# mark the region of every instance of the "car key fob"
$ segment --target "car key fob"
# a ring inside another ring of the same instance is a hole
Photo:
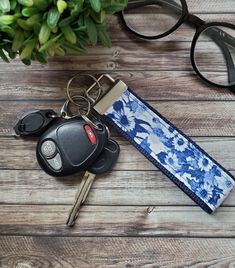
[[[100,123],[99,124],[99,129],[94,128],[81,118],[71,118],[73,119],[64,120],[52,126],[39,138],[37,146],[37,158],[40,165],[45,172],[53,176],[67,176],[86,169],[101,153],[108,139],[108,132],[106,126]]]
[[[118,143],[114,140],[113,139],[109,139],[105,145],[102,152],[101,153],[98,157],[92,164],[88,169],[89,172],[96,174],[102,174],[108,171],[110,171],[117,161],[118,158],[120,153],[120,147]]]
[[[37,136],[41,134],[49,125],[54,119],[56,117],[56,113],[52,110],[44,110],[34,109],[26,112],[21,116],[17,123],[14,127],[15,134],[19,136]]]

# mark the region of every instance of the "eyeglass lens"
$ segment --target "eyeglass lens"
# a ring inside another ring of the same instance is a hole
[[[224,86],[228,86],[235,85],[235,30],[228,27],[216,26],[212,26],[207,28],[202,32],[197,40],[194,53],[194,57],[195,61],[198,71],[202,74],[204,78],[216,84]]]
[[[155,36],[160,35],[172,29],[177,23],[181,17],[182,13],[182,6],[180,0],[169,0],[165,1],[163,0],[145,1],[129,1],[127,8],[124,11],[124,17],[127,24],[129,28],[142,35],[147,36]]]

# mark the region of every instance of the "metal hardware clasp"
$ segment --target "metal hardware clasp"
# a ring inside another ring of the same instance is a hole
[[[102,86],[102,93],[100,97],[94,104],[93,108],[98,114],[102,115],[114,104],[116,100],[120,98],[124,92],[128,89],[128,87],[124,82],[120,80],[116,80],[113,78],[108,74],[102,74],[97,80],[99,83],[103,78],[107,78],[111,83],[111,86],[108,87],[108,89],[104,90]],[[95,83],[85,92],[86,96],[90,99],[89,93],[95,85],[97,83]]]

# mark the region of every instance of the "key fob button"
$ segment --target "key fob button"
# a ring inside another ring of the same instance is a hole
[[[86,170],[97,158],[101,153],[107,142],[108,137],[108,133],[105,127],[98,130],[87,124],[87,122],[81,118],[71,118],[73,119],[59,120],[44,132],[38,141],[37,148],[37,157],[39,165],[50,175],[58,177],[70,175],[80,171]]]
[[[62,161],[60,156],[59,153],[53,158],[48,160],[47,160],[50,166],[55,170],[60,170],[62,167]]]
[[[53,156],[56,152],[56,146],[54,142],[50,140],[46,140],[48,141],[44,141],[41,146],[41,151],[44,156],[48,158],[53,157]]]

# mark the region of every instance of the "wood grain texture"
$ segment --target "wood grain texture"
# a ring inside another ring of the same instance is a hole
[[[76,224],[73,228],[68,228],[65,223],[72,205],[1,205],[0,210],[0,233],[3,235],[40,235],[87,236],[169,236],[192,237],[198,236],[203,237],[226,237],[228,238],[235,237],[235,222],[234,224],[235,211],[235,207],[220,207],[215,214],[209,215],[204,212],[197,206],[190,206],[186,207],[178,206],[173,207],[169,206],[110,206],[82,206]],[[151,211],[149,214],[148,209]]]
[[[178,102],[178,101],[158,101],[154,102],[149,102],[149,104],[185,133],[190,136],[235,136],[235,106],[233,101],[222,102],[194,101],[189,102],[185,101]],[[14,125],[18,116],[24,111],[34,108],[52,109],[59,112],[62,106],[63,102],[59,101],[54,102],[48,101],[0,101],[0,113],[5,115],[0,118],[0,136],[8,136],[12,135],[12,128]]]
[[[104,48],[103,46],[99,45],[88,50],[88,54],[77,56],[55,57],[50,59],[48,65],[42,65],[36,62],[29,66],[25,66],[17,59],[10,64],[0,62],[0,69],[4,69],[6,71],[10,71],[17,68],[18,71],[35,71],[48,70],[52,71],[79,70],[81,71],[86,70],[92,71],[97,69],[101,72],[106,71],[127,71],[131,70],[148,71],[192,71],[192,68],[190,60],[190,54],[191,42],[164,42],[160,41],[152,42],[146,42],[142,41],[136,42],[113,41],[113,48]],[[218,67],[217,65],[210,65],[209,71],[213,72],[217,71]],[[212,50],[210,53],[216,61],[217,58],[217,52]],[[202,42],[202,52],[208,53],[208,50]],[[205,68],[207,71],[207,64]]]
[[[0,264],[5,268],[9,268],[16,267],[20,264],[25,264],[25,268],[53,267],[60,268],[64,267],[68,268],[107,267],[124,267],[128,268],[139,267],[147,268],[152,267],[167,267],[171,268],[182,267],[234,267],[235,259],[234,253],[235,241],[232,239],[226,239],[190,238],[186,239],[178,238],[103,238],[57,237],[3,236],[0,239],[0,249],[1,253],[0,260]]]
[[[26,170],[39,169],[35,155],[36,141],[30,140],[26,140],[7,138],[0,138],[0,169],[24,169]],[[199,138],[194,138],[195,142],[196,142],[216,160],[229,170],[235,170],[234,164],[235,146],[235,138],[215,138],[209,137],[207,138],[203,137]],[[121,153],[117,163],[114,168],[114,170],[151,170],[155,171],[157,169],[149,161],[128,142],[123,139],[125,138],[117,137],[113,136],[121,146]]]
[[[148,101],[165,100],[187,100],[194,101],[198,100],[209,101],[218,100],[222,101],[227,100],[235,100],[235,94],[234,94],[226,89],[211,87],[204,83],[191,71],[177,71],[173,72],[167,71],[129,71],[125,72],[111,72],[110,74],[117,79],[121,79],[135,91],[139,95]],[[11,72],[3,72],[0,79],[0,93],[1,91],[0,100],[64,100],[66,95],[65,90],[67,82],[77,71],[66,71],[62,72],[58,71],[31,71],[29,76],[22,76],[22,72]],[[221,74],[221,79],[223,79],[223,75]],[[15,78],[12,80],[12,76]]]
[[[89,205],[103,205],[109,206],[122,205],[168,206],[177,206],[194,205],[195,203],[186,195],[168,178],[159,171],[113,171],[103,175],[98,176],[93,184],[86,202]],[[49,176],[40,170],[1,170],[0,177],[0,203],[5,204],[51,204],[55,205],[60,204],[72,204],[76,193],[79,187],[83,173],[77,174],[69,177],[57,179]],[[235,190],[234,189],[222,205],[226,206],[235,206]],[[235,175],[234,170],[231,174]]]

